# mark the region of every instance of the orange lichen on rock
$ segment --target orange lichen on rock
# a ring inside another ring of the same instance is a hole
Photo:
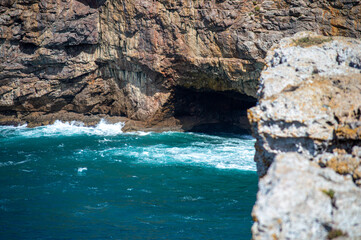
[[[352,174],[357,167],[358,167],[359,163],[355,158],[347,158],[340,156],[334,157],[330,160],[327,163],[327,167],[329,167],[336,171],[338,173],[343,175],[348,174]]]
[[[357,140],[361,140],[361,127],[358,127],[353,129],[349,126],[340,126],[342,127],[338,127],[335,131],[336,135],[338,139],[348,139]]]

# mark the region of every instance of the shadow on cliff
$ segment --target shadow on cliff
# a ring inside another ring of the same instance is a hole
[[[83,4],[92,8],[98,8],[103,5],[106,1],[107,0],[76,0],[79,2],[83,3]]]
[[[193,132],[216,133],[226,133],[249,134],[250,127],[247,117],[247,109],[248,109],[256,105],[257,101],[255,98],[233,91],[227,91],[221,92],[205,90],[197,90],[189,88],[176,87],[173,93],[172,100],[172,105],[174,109],[174,117],[181,122],[183,130]]]

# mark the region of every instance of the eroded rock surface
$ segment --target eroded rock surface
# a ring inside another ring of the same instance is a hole
[[[253,211],[253,215],[256,221],[252,229],[254,239],[331,239],[337,237],[361,239],[361,206],[359,201],[361,194],[361,178],[360,174],[361,164],[361,40],[339,37],[324,37],[308,32],[304,32],[283,40],[270,50],[266,59],[268,67],[261,75],[258,106],[249,110],[249,116],[254,134],[257,139],[255,160],[260,177],[258,199]]]
[[[317,164],[312,162],[300,154],[294,153],[278,154],[266,176],[261,179],[257,203],[253,211],[256,222],[253,226],[253,239],[332,239],[338,237],[341,239],[360,239],[360,233],[361,203],[359,200],[361,196],[360,188],[357,188],[351,178],[348,178],[338,174],[330,168],[320,168]]]
[[[233,96],[237,93],[236,99],[249,97],[247,102],[254,103],[259,75],[264,66],[264,58],[268,49],[281,38],[303,30],[311,30],[327,35],[343,35],[353,37],[361,37],[361,1],[310,1],[294,0],[290,1],[200,0],[194,1],[150,0],[5,0],[0,2],[0,104],[1,122],[35,119],[28,114],[53,114],[60,111],[87,114],[105,114],[115,116],[124,116],[153,125],[175,115],[175,87],[181,87],[196,92],[222,92]],[[198,102],[196,108],[205,115],[196,121],[203,122],[202,118],[213,118],[209,121],[223,121],[224,116],[210,117]],[[195,117],[197,113],[189,113],[187,117]],[[172,124],[177,123],[175,118]]]

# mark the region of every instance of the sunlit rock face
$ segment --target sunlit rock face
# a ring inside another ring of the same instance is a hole
[[[254,239],[332,239],[338,237],[357,239],[361,238],[361,204],[359,200],[361,196],[361,72],[361,40],[339,37],[325,37],[308,32],[304,32],[283,40],[269,51],[266,60],[268,67],[263,71],[260,79],[259,104],[248,111],[254,135],[257,139],[255,160],[260,178],[258,198],[253,211],[255,222],[252,228]]]
[[[353,37],[361,37],[361,6],[359,1],[255,1],[226,0],[198,1],[181,0],[177,1],[131,0],[8,0],[0,2],[0,100],[1,122],[7,122],[34,119],[34,116],[60,113],[58,119],[67,113],[100,114],[126,117],[144,122],[150,126],[174,116],[174,92],[177,87],[189,89],[193,92],[218,92],[239,94],[236,99],[248,97],[248,102],[254,102],[260,73],[264,66],[264,58],[268,49],[282,37],[291,35],[298,31],[311,30],[326,35],[341,35]],[[179,124],[176,119],[169,124]]]

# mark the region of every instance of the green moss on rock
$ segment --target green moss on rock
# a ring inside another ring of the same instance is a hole
[[[303,37],[305,38],[301,38],[294,41],[297,46],[304,47],[308,47],[316,45],[319,45],[328,42],[332,41],[332,38],[320,37]]]
[[[332,199],[334,198],[335,192],[335,191],[331,189],[327,190],[323,189],[325,190],[322,190],[322,192]]]
[[[328,234],[327,238],[330,239],[334,239],[342,236],[346,236],[348,234],[346,234],[340,230],[338,229],[332,229]]]

